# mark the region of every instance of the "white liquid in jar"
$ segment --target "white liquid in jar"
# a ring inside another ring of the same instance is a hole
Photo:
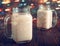
[[[48,29],[52,27],[52,11],[50,10],[46,10],[44,11],[43,9],[42,11],[38,11],[37,16],[37,27],[39,28],[43,28]]]
[[[23,13],[23,15],[19,14],[21,15],[15,14],[13,15],[12,16],[12,20],[11,18],[12,24],[12,34],[13,40],[15,40],[17,42],[24,41],[28,41],[32,39],[32,16],[29,14],[24,15]]]

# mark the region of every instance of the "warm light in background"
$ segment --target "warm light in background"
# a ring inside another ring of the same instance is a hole
[[[38,2],[39,4],[44,3],[45,3],[49,0],[38,0]]]
[[[47,2],[49,0],[44,0],[44,2]]]
[[[13,2],[19,2],[21,0],[16,0]]]
[[[35,7],[33,3],[31,3],[31,7],[29,8],[34,8]]]
[[[54,2],[59,1],[57,0],[51,0]]]
[[[58,2],[57,0],[58,6],[59,7],[55,9],[60,9],[60,0]]]
[[[60,3],[60,0],[58,1],[56,2],[59,3]]]
[[[7,4],[11,2],[10,0],[3,0],[2,3],[3,4]]]
[[[6,11],[11,11],[11,8],[7,8],[7,9],[4,10]]]
[[[38,4],[44,3],[44,0],[38,0]]]
[[[0,12],[2,12],[2,9],[0,7]]]
[[[59,10],[60,8],[58,8],[60,7],[56,8],[56,10]]]

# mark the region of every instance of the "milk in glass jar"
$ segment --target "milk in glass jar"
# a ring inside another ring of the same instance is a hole
[[[5,20],[5,28],[8,29],[6,27],[7,23],[7,22],[9,19],[8,20],[9,16],[11,20],[11,34],[10,34],[11,36],[12,37],[8,36],[8,37],[13,39],[15,42],[19,43],[23,43],[28,42],[32,40],[32,15],[31,17],[29,6],[26,5],[28,4],[24,2],[24,4],[20,3],[18,7],[13,7],[12,11],[12,15],[10,16],[6,15],[8,16]],[[8,30],[7,30],[5,33],[6,37],[7,36],[7,32],[6,34],[7,31],[9,34]]]

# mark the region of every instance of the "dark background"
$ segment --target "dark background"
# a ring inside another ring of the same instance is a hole
[[[28,43],[24,43],[20,44],[22,43],[17,43],[12,40],[13,39],[8,39],[8,38],[4,36],[4,29],[0,29],[0,46],[60,46],[60,10],[58,10],[60,9],[56,10],[58,14],[57,13],[58,17],[58,21],[56,26],[48,30],[40,30],[36,28],[36,20],[33,21],[33,36],[32,40]],[[35,3],[33,4],[37,5],[37,0],[29,0],[30,2],[28,3]],[[34,19],[35,17],[36,19],[37,14],[36,16],[36,12],[33,11],[34,14],[31,13]],[[37,7],[34,9],[33,7],[33,10],[35,10],[39,9]],[[15,0],[11,0],[11,1],[13,5],[13,1]],[[15,5],[16,7],[17,2]],[[5,4],[4,6],[6,7]],[[51,1],[52,0],[50,0],[50,1]],[[13,6],[12,5],[12,7],[13,7]]]

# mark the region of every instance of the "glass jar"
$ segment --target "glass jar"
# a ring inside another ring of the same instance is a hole
[[[24,43],[28,42],[32,40],[32,15],[31,17],[29,6],[28,7],[25,3],[24,6],[21,6],[21,4],[19,4],[19,7],[13,7],[13,10],[12,15],[8,15],[6,16],[4,21],[5,29],[5,36],[8,38],[10,38],[14,40],[15,42],[20,43]],[[11,23],[10,32],[9,29],[7,29],[9,19],[10,21],[11,19]]]
[[[40,29],[49,29],[56,26],[57,22],[57,14],[55,10],[51,9],[50,4],[50,2],[46,2],[46,5],[41,4],[39,7],[38,11],[37,12],[37,28]]]

